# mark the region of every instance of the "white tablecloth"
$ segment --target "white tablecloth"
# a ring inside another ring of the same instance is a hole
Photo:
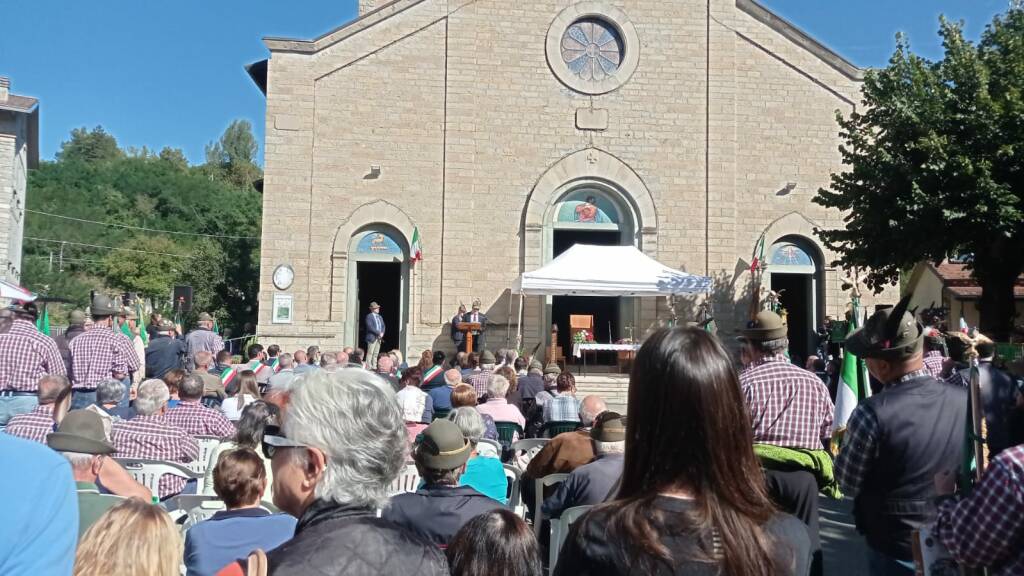
[[[582,352],[587,350],[596,351],[635,351],[640,348],[640,344],[618,344],[596,343],[573,343],[573,356],[580,359]]]

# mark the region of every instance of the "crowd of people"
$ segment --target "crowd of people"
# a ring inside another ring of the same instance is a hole
[[[807,575],[823,573],[818,496],[853,497],[857,529],[864,535],[871,574],[911,574],[914,531],[928,525],[957,562],[1000,574],[1024,574],[1024,455],[1019,380],[995,364],[995,345],[985,337],[943,336],[927,329],[902,304],[876,313],[844,345],[864,360],[879,392],[859,404],[841,431],[838,455],[828,450],[836,438],[834,395],[822,378],[788,360],[787,325],[774,312],[763,311],[740,331],[734,355],[718,337],[697,327],[660,328],[647,336],[630,373],[627,415],[611,409],[599,395],[578,395],[574,374],[557,364],[521,357],[514,350],[428,351],[406,363],[399,351],[307,348],[289,352],[252,343],[242,359],[233,359],[205,313],[190,332],[155,315],[144,339],[129,313],[99,294],[86,314],[74,312],[69,329],[55,340],[35,329],[34,307],[22,303],[0,313],[0,452],[12,466],[0,478],[5,521],[0,528],[0,574],[359,574],[500,576],[631,574]],[[964,458],[971,359],[980,362],[982,409],[988,422],[989,469],[970,493],[955,478]],[[194,465],[203,453],[202,474],[191,478],[165,473],[152,491],[137,481],[123,461],[138,460]],[[215,497],[224,508],[184,530],[167,511],[191,494]],[[572,510],[587,510],[576,520],[549,567],[547,525]],[[509,500],[509,468],[519,480],[524,508]],[[402,492],[394,484],[412,469],[418,485]],[[568,475],[537,494],[537,483],[556,474]],[[517,440],[543,438],[526,449]]]

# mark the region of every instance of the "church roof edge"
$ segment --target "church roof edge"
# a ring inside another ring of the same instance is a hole
[[[304,53],[312,54],[343,40],[426,0],[393,0],[389,2],[311,40],[274,37],[264,37],[263,42],[272,52],[276,51]]]
[[[856,81],[862,81],[864,77],[864,70],[860,68],[794,24],[776,14],[756,0],[735,0],[736,7],[767,26],[778,32],[791,41],[805,49],[845,76]]]

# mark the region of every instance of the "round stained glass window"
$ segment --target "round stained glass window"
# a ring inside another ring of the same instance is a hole
[[[565,30],[561,42],[561,55],[571,73],[586,81],[601,81],[616,74],[623,60],[623,41],[616,28],[604,20],[593,18],[587,18],[575,22]]]

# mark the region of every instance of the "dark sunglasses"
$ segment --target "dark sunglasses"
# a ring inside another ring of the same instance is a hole
[[[308,447],[307,445],[288,439],[278,425],[269,425],[265,427],[262,440],[262,447],[263,455],[268,459],[272,459],[278,449],[283,448]]]

